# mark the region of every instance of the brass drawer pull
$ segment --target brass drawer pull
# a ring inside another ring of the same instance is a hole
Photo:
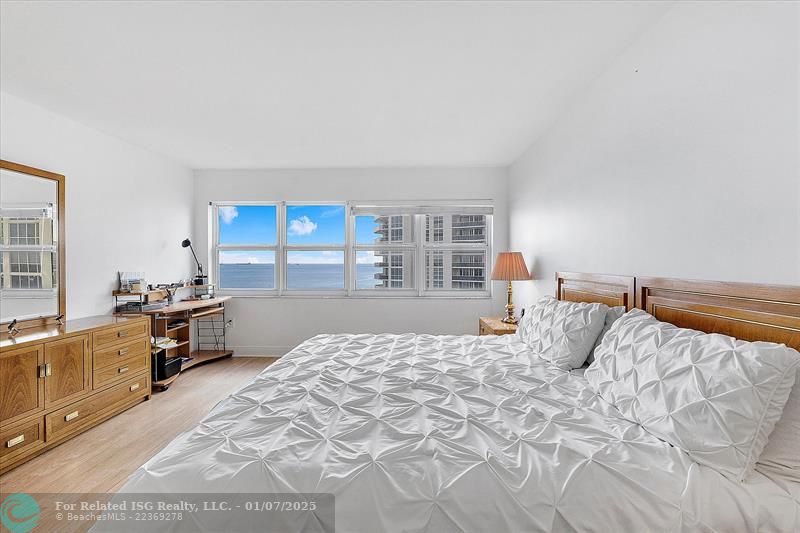
[[[118,373],[124,373],[128,371],[129,369],[129,367],[128,366],[118,367]]]
[[[45,366],[45,376],[51,376],[52,374],[52,367],[51,363],[46,363]]]
[[[46,365],[44,364],[40,365],[39,366],[39,377],[42,378],[46,377],[47,374]]]
[[[123,356],[128,354],[129,353],[129,349],[127,348],[123,348],[125,349],[120,349],[118,352],[119,356]]]
[[[129,389],[130,389],[131,393],[132,392],[136,390],[140,387],[140,384],[138,383],[134,383],[136,384],[131,385]]]
[[[22,434],[9,440],[6,444],[7,448],[10,448],[15,446],[24,442],[25,438],[25,434]]]
[[[75,419],[79,416],[79,411],[75,411],[68,414],[64,417],[65,421],[68,422]]]
[[[123,337],[127,337],[129,332],[126,330],[122,330],[117,333],[118,338]]]

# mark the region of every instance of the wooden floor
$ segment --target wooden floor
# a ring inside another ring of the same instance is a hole
[[[193,368],[180,376],[167,391],[155,393],[150,400],[140,404],[16,468],[0,477],[0,492],[53,493],[95,493],[116,492],[130,475],[178,435],[194,426],[219,401],[242,386],[277,359],[272,357],[233,357]]]

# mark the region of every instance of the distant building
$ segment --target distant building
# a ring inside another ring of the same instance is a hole
[[[4,206],[0,207],[0,290],[16,289],[25,290],[51,290],[57,287],[57,266],[54,261],[56,242],[54,234],[53,207],[50,203],[34,205]]]
[[[427,250],[425,260],[426,289],[437,290],[461,289],[466,290],[485,290],[485,279],[486,257],[484,253],[478,252],[443,250]],[[480,243],[486,242],[487,222],[485,215],[430,215],[426,217],[425,238],[426,242],[447,244]],[[413,286],[413,269],[410,253],[389,249],[376,251],[375,256],[381,258],[374,264],[382,270],[375,274],[377,288],[397,288]],[[376,227],[376,243],[401,243],[412,241],[404,241],[404,216],[400,215],[375,217]]]
[[[377,250],[374,255],[380,259],[375,261],[374,265],[382,270],[374,275],[376,280],[375,288],[394,288],[413,287],[413,267],[411,261],[412,253],[399,250],[386,250]],[[394,215],[392,216],[379,216],[375,217],[376,228],[374,232],[376,234],[375,243],[388,243],[399,244],[405,242],[409,236],[405,235],[404,215]],[[413,242],[413,236],[410,236],[409,242]]]

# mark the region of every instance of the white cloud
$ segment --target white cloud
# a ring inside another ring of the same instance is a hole
[[[222,220],[225,224],[231,224],[236,217],[238,217],[238,211],[236,206],[219,206],[219,213]]]
[[[357,264],[366,264],[373,265],[376,261],[376,254],[372,251],[365,251],[363,252],[359,252],[357,256]]]
[[[297,236],[308,235],[314,232],[318,228],[317,224],[308,218],[308,216],[301,216],[300,218],[291,220],[288,227],[288,234]]]

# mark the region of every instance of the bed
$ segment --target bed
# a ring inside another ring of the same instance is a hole
[[[309,339],[218,405],[193,429],[183,434],[134,473],[115,499],[120,500],[133,493],[328,493],[335,497],[335,517],[312,512],[275,519],[266,530],[366,532],[389,531],[800,531],[800,483],[778,480],[755,471],[743,485],[725,477],[621,417],[617,410],[595,394],[580,371],[560,371],[537,357],[517,336],[321,335]],[[785,292],[740,285],[709,285],[649,278],[638,284],[628,277],[560,273],[557,284],[558,299],[643,307],[652,313],[703,331],[725,331],[746,337],[800,345],[799,301],[786,301]],[[236,531],[253,529],[252,518],[235,514],[168,523],[97,523],[93,531]]]

